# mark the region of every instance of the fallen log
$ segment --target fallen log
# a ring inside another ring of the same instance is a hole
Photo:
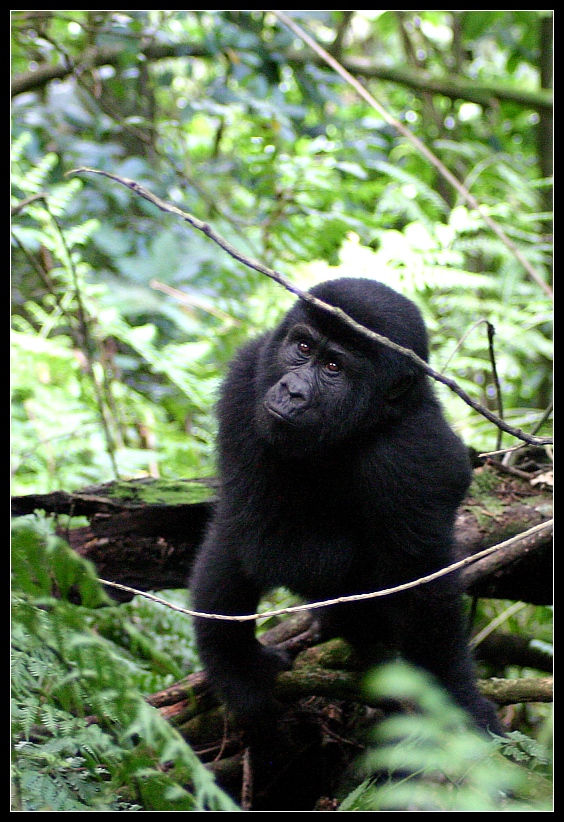
[[[213,509],[214,501],[214,484],[212,480],[163,480],[143,479],[106,484],[74,493],[56,492],[49,494],[20,496],[12,498],[12,514],[17,517],[40,509],[59,518],[59,532],[77,552],[95,564],[100,577],[144,591],[184,587]],[[542,493],[526,479],[497,474],[494,468],[487,466],[475,472],[476,477],[488,477],[485,492],[476,481],[459,513],[456,527],[457,559],[462,559],[516,535],[550,518],[552,514],[551,495]],[[491,559],[483,560],[465,573],[467,592],[471,595],[524,601],[533,604],[551,604],[553,599],[552,554],[552,534],[547,531],[528,543]],[[61,517],[87,516],[89,525],[72,528],[62,521]],[[108,593],[119,601],[127,601],[133,595],[108,589]]]

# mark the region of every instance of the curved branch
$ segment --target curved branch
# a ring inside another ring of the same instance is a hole
[[[553,533],[553,520],[549,520],[532,527],[524,533],[471,555],[429,574],[399,585],[366,593],[349,595],[261,612],[242,615],[231,615],[201,612],[170,603],[150,593],[102,578],[97,579],[103,585],[140,596],[161,604],[175,611],[194,617],[223,621],[240,622],[254,621],[258,618],[276,617],[286,614],[293,614],[339,604],[384,597],[420,586],[464,568],[488,556],[514,548],[514,553],[510,555],[510,559],[518,557],[523,545],[535,548]],[[500,559],[499,568],[507,563],[507,553]],[[531,543],[526,542],[530,536]],[[540,540],[535,538],[540,534]]]
[[[141,186],[137,182],[127,178],[123,178],[106,171],[85,167],[81,167],[68,172],[67,175],[89,173],[104,176],[123,185],[153,204],[163,212],[176,215],[207,236],[231,256],[248,267],[263,274],[281,285],[300,299],[337,318],[358,333],[373,341],[387,346],[413,361],[426,374],[446,386],[455,393],[468,405],[502,430],[521,440],[530,444],[545,445],[553,443],[551,438],[533,436],[509,425],[483,406],[475,401],[453,380],[440,374],[412,351],[393,342],[386,337],[370,330],[355,321],[341,309],[323,302],[308,292],[303,291],[293,284],[283,275],[259,262],[248,257],[217,233],[211,225],[180,209],[167,203]]]

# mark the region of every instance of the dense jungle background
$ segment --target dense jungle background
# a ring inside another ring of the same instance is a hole
[[[189,617],[165,605],[102,585],[101,578],[153,592],[179,608],[190,604],[183,582],[214,500],[214,401],[227,364],[241,342],[277,322],[295,298],[279,284],[236,258],[177,212],[192,214],[234,248],[304,289],[332,276],[367,276],[386,283],[418,303],[430,331],[433,369],[455,381],[475,407],[442,384],[435,385],[449,420],[475,456],[475,482],[459,528],[466,555],[550,521],[552,477],[552,95],[552,10],[13,10],[11,17],[12,95],[12,645],[12,811],[248,810],[257,808],[244,751],[203,684]],[[264,809],[323,810],[551,811],[552,580],[550,538],[544,530],[517,576],[468,582],[469,622],[485,688],[508,687],[497,699],[508,739],[489,742],[476,737],[433,685],[401,667],[374,673],[364,705],[351,696],[350,680],[328,674],[347,669],[346,651],[331,661],[312,644],[312,679],[285,678],[286,697],[316,728],[283,788],[263,796]],[[285,620],[264,619],[259,629],[286,643],[306,635],[308,624],[282,635]],[[390,699],[415,706],[401,722],[380,716]],[[264,603],[264,610],[297,604],[281,590]],[[505,431],[478,411],[477,404],[504,421]],[[402,778],[373,778],[400,769]]]

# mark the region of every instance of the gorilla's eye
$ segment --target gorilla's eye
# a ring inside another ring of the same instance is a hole
[[[325,369],[331,373],[339,373],[341,369],[339,364],[337,362],[330,360],[325,363]]]
[[[303,340],[298,342],[297,346],[300,353],[308,357],[311,352],[311,345],[307,342]]]

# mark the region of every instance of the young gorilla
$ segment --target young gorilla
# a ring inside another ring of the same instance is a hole
[[[447,424],[425,374],[407,356],[362,337],[326,313],[299,300],[276,329],[241,348],[224,383],[218,408],[220,491],[216,512],[190,579],[194,608],[202,613],[253,614],[264,592],[283,585],[310,602],[394,586],[440,569],[453,561],[453,526],[457,507],[468,489],[471,473],[466,449]],[[351,643],[367,667],[381,659],[383,644],[434,675],[482,729],[502,732],[492,705],[478,693],[466,641],[459,588],[455,574],[400,594],[317,610],[323,636],[341,636]],[[246,730],[258,736],[271,726],[276,714],[271,688],[276,672],[285,666],[279,654],[257,643],[252,622],[237,623],[199,618],[195,621],[198,648],[210,681]],[[356,321],[428,360],[426,328],[415,304],[384,285],[371,280],[346,278],[323,283],[311,290],[316,297],[342,309]]]

